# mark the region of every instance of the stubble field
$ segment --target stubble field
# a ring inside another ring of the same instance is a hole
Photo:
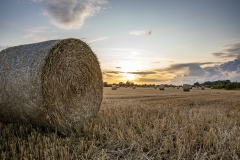
[[[95,119],[80,126],[77,132],[68,137],[52,132],[33,127],[30,125],[0,125],[0,155],[2,159],[105,159],[203,159],[240,159],[240,91],[232,91],[208,89],[200,90],[194,88],[189,92],[184,92],[180,89],[167,88],[163,91],[151,88],[138,88],[134,89],[128,88],[121,88],[117,90],[111,90],[111,88],[104,88],[104,97],[101,108],[98,115]]]

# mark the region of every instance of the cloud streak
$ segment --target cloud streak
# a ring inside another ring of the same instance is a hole
[[[110,37],[101,37],[91,40],[87,41],[87,43],[93,43],[93,42],[105,40],[109,38]]]
[[[28,34],[27,34],[22,37],[25,39],[31,39],[37,42],[45,41],[51,39],[57,39],[57,36],[45,37],[40,36],[37,34],[42,33],[52,33],[55,31],[48,31],[48,27],[44,26],[37,26],[39,27],[31,28],[28,30]]]
[[[62,29],[79,29],[83,26],[86,19],[92,16],[93,16],[101,10],[102,5],[107,3],[107,0],[67,0],[69,1],[63,0],[44,0],[42,1],[46,3],[46,8],[44,11],[44,15],[48,16],[53,24]]]
[[[148,71],[148,72],[141,71],[139,72],[127,72],[125,73],[132,74],[143,75],[152,74],[156,74],[157,72]]]
[[[240,58],[240,43],[234,43],[236,44],[231,44],[223,46],[221,49],[221,51],[213,53],[212,53],[215,57],[222,58]]]
[[[152,33],[152,31],[140,30],[137,30],[129,32],[129,34],[137,36],[146,35],[150,36]]]

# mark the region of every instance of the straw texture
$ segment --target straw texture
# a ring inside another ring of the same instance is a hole
[[[53,40],[39,43],[24,45],[9,48],[0,52],[0,121],[4,123],[29,123],[57,130],[65,134],[69,133],[76,128],[78,124],[90,119],[96,116],[99,110],[102,101],[103,87],[102,75],[99,63],[96,56],[88,45],[80,40],[76,39],[65,39],[63,40]]]

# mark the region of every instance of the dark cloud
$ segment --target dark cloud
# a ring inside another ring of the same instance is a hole
[[[222,70],[223,71],[229,71],[227,72],[237,71],[239,66],[240,66],[240,59],[236,59],[233,61],[231,61],[221,64],[220,67]]]
[[[174,69],[178,67],[188,67],[188,73],[182,74],[181,75],[177,74],[172,80],[172,83],[188,83],[193,84],[193,83],[198,81],[199,82],[209,81],[224,80],[229,79],[232,81],[236,81],[240,82],[240,60],[238,59],[233,60],[235,61],[230,61],[223,63],[220,65],[214,65],[216,66],[202,68],[200,65],[207,64],[211,64],[211,62],[201,63],[194,63],[184,64],[179,64],[169,67],[172,69]]]
[[[236,44],[232,44],[226,45],[222,47],[220,52],[212,53],[214,56],[221,58],[234,58],[232,57],[240,59],[240,43],[234,43]]]
[[[189,71],[188,75],[191,76],[204,76],[205,73],[203,69],[198,65],[191,65],[190,67],[189,65],[189,69],[188,67]]]
[[[129,74],[134,74],[143,75],[152,74],[156,74],[156,72],[149,71],[147,72],[143,72],[139,71],[141,72],[126,72]]]
[[[153,78],[140,78],[136,80],[139,82],[143,82],[141,83],[148,82],[153,82],[151,83],[158,82],[164,82],[168,80],[157,79]]]
[[[122,72],[118,71],[107,71],[104,73],[113,74],[118,74]]]
[[[147,35],[151,35],[152,33],[151,29],[147,34]]]
[[[117,67],[115,68],[121,69],[121,67]]]
[[[153,63],[162,63],[159,61],[155,61],[157,62],[150,62]]]
[[[195,68],[196,70],[197,66],[206,65],[213,64],[217,64],[220,62],[205,62],[201,63],[195,62],[197,63],[184,63],[174,64],[170,65],[170,67],[156,70],[159,71],[171,71],[176,72],[174,71],[182,70],[184,68],[189,68],[193,69]]]
[[[47,6],[44,12],[44,14],[50,17],[52,23],[60,28],[67,29],[79,29],[84,23],[85,19],[91,16],[92,16],[101,10],[101,5],[107,3],[107,0],[84,0],[78,1],[80,0],[71,0],[65,1],[67,0],[43,0]]]

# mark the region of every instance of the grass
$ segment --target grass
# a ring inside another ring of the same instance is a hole
[[[111,90],[110,86],[109,88],[104,88],[104,99],[100,110],[98,116],[94,119],[80,126],[78,130],[69,137],[65,137],[56,133],[27,125],[12,124],[6,125],[1,125],[0,136],[0,158],[5,159],[100,159],[184,159],[240,159],[240,97],[240,91],[213,90],[209,89],[203,90],[193,89],[189,92],[184,92],[180,89],[166,88],[163,92],[158,89],[146,88],[138,88],[134,89],[128,88],[121,88],[117,90]]]

